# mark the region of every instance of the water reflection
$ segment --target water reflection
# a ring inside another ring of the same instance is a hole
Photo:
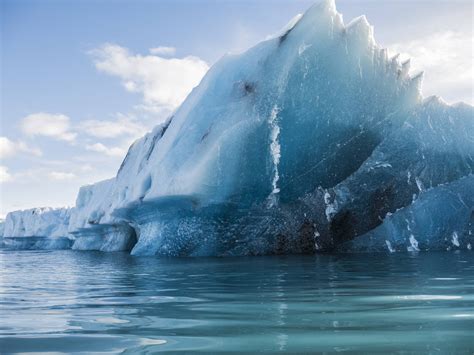
[[[472,333],[474,326],[474,263],[471,252],[453,253],[370,255],[330,255],[286,257],[178,259],[174,258],[132,257],[126,254],[64,251],[47,252],[41,251],[1,252],[0,315],[1,352],[142,352],[199,350],[206,353],[211,352],[239,351],[252,353],[258,350],[301,352],[328,351],[398,352],[401,342],[405,350],[416,352],[471,352],[474,348]]]

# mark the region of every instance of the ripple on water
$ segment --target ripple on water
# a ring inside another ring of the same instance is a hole
[[[82,253],[70,251],[44,252],[0,252],[2,267],[0,271],[0,346],[2,352],[117,353],[152,353],[160,351],[219,353],[238,350],[249,353],[258,351],[321,352],[353,351],[358,352],[397,353],[401,347],[410,353],[471,353],[474,348],[472,333],[474,326],[474,260],[469,252],[383,255],[329,255],[288,257],[183,259],[136,258],[122,253]]]

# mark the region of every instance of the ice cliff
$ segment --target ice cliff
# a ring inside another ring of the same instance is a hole
[[[345,25],[332,0],[327,0],[310,8],[303,16],[295,18],[281,35],[260,43],[243,54],[226,56],[216,63],[170,119],[132,145],[115,178],[81,188],[75,206],[62,222],[74,240],[73,249],[114,251],[131,249],[132,254],[183,255],[249,255],[348,250],[413,250],[470,248],[472,243],[474,180],[474,128],[473,107],[465,104],[449,105],[435,97],[424,99],[421,94],[422,73],[410,77],[409,62],[400,63],[397,57],[389,58],[386,50],[376,45],[372,28],[362,16]],[[6,224],[5,236],[16,236],[20,223],[10,217],[10,227]]]

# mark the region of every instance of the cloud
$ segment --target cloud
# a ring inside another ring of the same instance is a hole
[[[86,145],[86,150],[92,151],[105,154],[106,155],[116,157],[124,157],[126,152],[127,151],[123,149],[118,147],[112,147],[110,148],[101,143],[96,143],[94,144]]]
[[[3,183],[8,182],[12,180],[12,176],[9,172],[7,167],[5,166],[1,166],[0,164],[0,183]]]
[[[53,171],[48,174],[48,177],[53,180],[61,181],[74,179],[76,176],[74,173],[57,171]]]
[[[155,55],[164,56],[171,56],[175,55],[176,51],[176,48],[174,47],[160,46],[159,47],[151,48],[149,50],[150,53]]]
[[[142,125],[126,117],[120,117],[116,120],[90,120],[84,121],[81,125],[81,129],[86,133],[91,136],[99,138],[114,138],[125,135],[130,136],[136,137],[142,135],[146,130]]]
[[[134,54],[125,48],[114,44],[106,44],[91,52],[97,69],[107,74],[119,77],[127,91],[141,93],[143,97],[144,105],[158,108],[166,108],[171,110],[177,107],[200,81],[209,68],[206,62],[197,57],[189,56],[182,58],[164,58],[159,56]]]
[[[460,98],[465,101],[472,103],[474,102],[473,94],[473,82],[474,72],[473,68],[474,58],[472,49],[474,44],[472,36],[468,33],[464,33],[451,31],[445,31],[431,34],[425,37],[410,41],[389,45],[390,52],[400,53],[402,61],[411,57],[411,62],[412,72],[421,71],[425,72],[423,88],[423,93],[428,96],[431,95],[439,95],[444,97],[448,101],[456,101]]]
[[[16,147],[15,143],[10,140],[6,137],[0,137],[0,158],[4,158],[12,156],[16,154]]]
[[[51,137],[59,140],[63,140],[69,142],[73,142],[76,138],[77,134],[70,131],[71,128],[70,123],[70,119],[68,116],[61,114],[35,113],[27,116],[21,121],[21,128],[24,133],[29,136],[42,136]]]
[[[26,143],[21,141],[15,142],[6,137],[1,136],[0,139],[0,159],[8,158],[13,156],[20,152],[23,153],[31,154],[35,156],[41,156],[42,154],[41,150],[37,148],[33,148],[29,147]]]

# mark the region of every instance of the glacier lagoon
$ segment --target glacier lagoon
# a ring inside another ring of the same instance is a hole
[[[449,252],[378,254],[358,254],[224,258],[174,258],[134,257],[124,253],[65,251],[0,251],[2,261],[0,297],[0,349],[2,353],[94,353],[149,354],[158,352],[245,353],[270,352],[311,353],[317,352],[340,353],[471,354],[474,349],[474,259],[469,251]]]

